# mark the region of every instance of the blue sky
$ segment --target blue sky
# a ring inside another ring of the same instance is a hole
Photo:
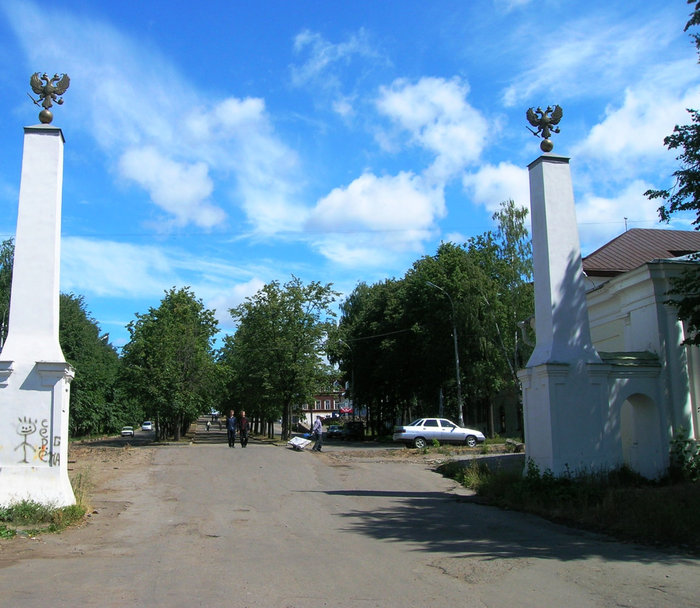
[[[84,295],[89,310],[117,347],[129,338],[124,325],[157,304],[170,286],[189,286],[217,315],[225,331],[233,328],[227,311],[271,280],[287,281],[291,276],[331,283],[345,295],[359,282],[402,276],[417,258],[435,253],[440,241],[462,241],[493,228],[491,216],[503,199],[529,205],[527,164],[539,156],[538,140],[526,129],[526,108],[559,104],[565,109],[554,152],[570,157],[583,253],[591,252],[629,227],[659,227],[655,203],[642,196],[646,188],[666,186],[677,163],[662,141],[675,125],[689,122],[685,107],[700,108],[700,73],[695,48],[683,29],[691,9],[683,0],[618,1],[504,0],[237,1],[43,2],[0,0],[0,67],[4,84],[0,100],[0,239],[10,238],[15,230],[24,126],[38,123],[38,109],[27,97],[32,72],[69,73],[72,83],[53,122],[65,135],[61,290]],[[670,227],[689,230],[689,222],[680,217]]]

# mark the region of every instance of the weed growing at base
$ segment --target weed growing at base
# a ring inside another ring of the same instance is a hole
[[[518,472],[491,471],[487,465],[477,459],[464,466],[458,462],[447,463],[437,469],[444,475],[452,478],[469,488],[490,504],[504,508],[532,513],[557,522],[611,535],[621,539],[655,545],[677,546],[695,552],[700,552],[700,482],[674,483],[669,479],[656,482],[647,480],[626,467],[610,471],[570,473],[556,478],[551,471],[540,472],[536,464],[529,459],[524,475]]]
[[[42,533],[53,533],[61,531],[70,525],[82,519],[85,514],[86,510],[82,505],[72,505],[64,507],[56,507],[27,500],[23,500],[5,507],[0,507],[0,538],[11,538],[18,534],[33,536]]]

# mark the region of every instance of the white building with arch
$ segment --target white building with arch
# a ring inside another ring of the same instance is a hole
[[[632,229],[624,233],[583,259],[583,268],[589,288],[586,295],[592,340],[603,361],[613,366],[620,378],[613,384],[610,396],[611,415],[619,418],[619,431],[623,462],[647,476],[654,471],[663,472],[668,465],[669,441],[682,427],[691,438],[700,439],[700,365],[698,347],[685,345],[686,328],[678,318],[676,308],[667,303],[671,277],[679,276],[688,266],[698,264],[687,258],[688,254],[700,251],[700,232],[653,229]],[[625,380],[624,368],[634,369],[634,383]],[[650,382],[643,382],[640,371],[647,368]]]

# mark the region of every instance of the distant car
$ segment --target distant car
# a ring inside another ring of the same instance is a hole
[[[141,426],[142,431],[152,431],[153,429],[153,425],[151,421],[144,421]]]
[[[133,426],[124,426],[121,431],[121,436],[129,436],[134,437],[134,430]]]
[[[339,425],[330,425],[326,432],[326,439],[336,439],[341,438],[343,434],[343,428]]]
[[[364,440],[364,423],[361,421],[349,421],[345,423],[342,432],[342,439],[349,440],[360,441]]]
[[[414,421],[407,425],[395,427],[392,439],[420,449],[425,447],[435,439],[441,444],[449,443],[466,445],[472,447],[485,441],[485,435],[477,430],[460,427],[449,420],[440,418],[422,418]]]

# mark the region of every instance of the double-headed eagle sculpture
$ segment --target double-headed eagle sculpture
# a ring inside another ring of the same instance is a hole
[[[535,109],[529,108],[526,112],[526,116],[529,123],[538,130],[535,131],[527,127],[535,136],[542,137],[543,141],[539,144],[543,152],[550,152],[553,148],[553,143],[550,138],[552,133],[559,133],[560,129],[556,126],[560,121],[563,115],[563,110],[558,104],[553,107],[550,106],[544,111],[539,107]]]
[[[35,94],[39,95],[39,99],[34,99],[30,94],[29,96],[36,105],[42,105],[43,109],[38,116],[42,124],[50,124],[53,119],[53,113],[48,109],[52,107],[54,102],[58,105],[63,105],[63,99],[59,97],[64,94],[70,85],[70,78],[66,73],[60,76],[56,74],[50,79],[46,73],[40,76],[38,72],[30,76],[30,85]]]

